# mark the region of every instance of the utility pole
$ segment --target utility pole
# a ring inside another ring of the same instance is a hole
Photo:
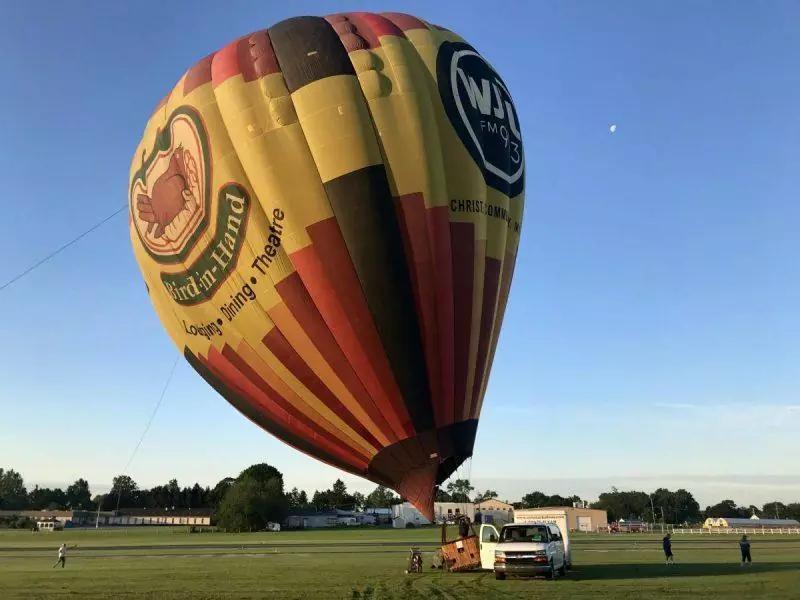
[[[652,494],[649,494],[650,501],[651,505],[651,515],[653,526],[655,525],[655,517],[653,499]]]
[[[104,495],[99,495],[98,498],[98,502],[96,518],[96,529],[99,529],[99,519],[100,513],[104,498]]]

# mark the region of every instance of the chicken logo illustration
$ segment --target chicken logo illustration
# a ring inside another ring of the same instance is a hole
[[[197,205],[190,181],[194,183],[196,189],[197,178],[196,169],[189,175],[189,170],[195,163],[189,152],[179,146],[171,155],[168,168],[156,181],[153,187],[152,197],[141,193],[137,197],[137,207],[139,218],[149,224],[147,231],[149,235],[155,228],[154,235],[155,239],[159,239],[164,236],[166,228],[173,223],[177,216],[185,210],[193,211]]]
[[[130,207],[132,220],[142,244],[150,256],[159,263],[167,264],[182,262],[208,225],[210,192],[208,188],[210,177],[207,136],[200,116],[189,107],[181,107],[171,115],[165,127],[157,129],[149,156],[146,147],[142,153],[142,163],[133,180],[130,192]]]

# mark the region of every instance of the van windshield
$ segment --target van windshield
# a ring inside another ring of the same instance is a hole
[[[546,543],[549,541],[547,527],[543,526],[518,526],[514,527],[504,527],[500,536],[500,542],[519,543],[527,543],[531,542],[540,543]]]

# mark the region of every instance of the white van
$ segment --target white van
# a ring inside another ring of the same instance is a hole
[[[562,509],[552,509],[543,508],[539,509],[523,509],[515,510],[513,521],[515,524],[538,523],[545,523],[557,525],[562,536],[568,570],[572,568],[572,562],[571,545],[569,533],[570,531],[567,512]]]
[[[503,525],[499,534],[492,524],[483,524],[480,528],[480,542],[481,568],[494,571],[496,579],[503,580],[508,575],[544,575],[549,579],[555,578],[557,574],[564,576],[572,561],[568,559],[568,533],[566,538],[557,524],[541,522],[515,523]]]

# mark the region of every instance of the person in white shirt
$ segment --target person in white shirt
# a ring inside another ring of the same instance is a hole
[[[58,552],[58,561],[52,568],[56,568],[60,563],[63,569],[65,566],[66,560],[66,556],[68,548],[73,548],[77,547],[77,545],[69,546],[65,543],[59,547]]]

